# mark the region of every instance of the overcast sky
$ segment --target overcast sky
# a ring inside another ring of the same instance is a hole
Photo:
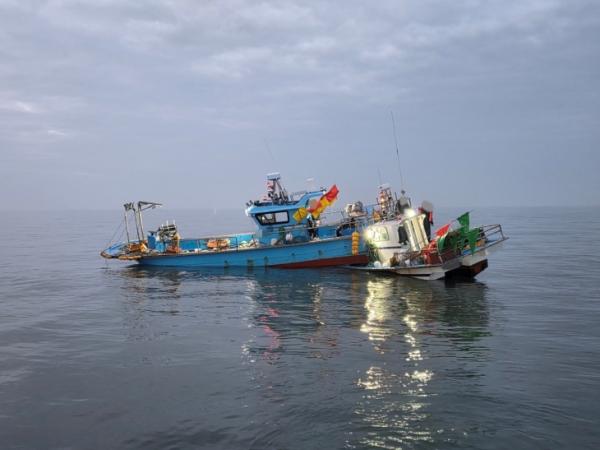
[[[395,115],[404,185],[416,200],[426,198],[441,206],[600,204],[600,1],[577,0],[313,1],[169,0],[126,1],[108,0],[0,0],[0,209],[112,208],[137,199],[161,201],[174,208],[238,207],[263,193],[265,173],[280,170],[290,191],[306,188],[305,179],[313,177],[319,185],[339,184],[342,202],[374,199],[379,176],[401,188],[390,111]]]

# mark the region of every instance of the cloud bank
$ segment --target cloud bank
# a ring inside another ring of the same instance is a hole
[[[348,200],[372,196],[380,173],[388,181],[399,182],[389,111],[397,117],[403,176],[415,197],[427,197],[442,205],[598,203],[600,91],[599,79],[600,4],[585,0],[476,1],[278,2],[156,0],[141,2],[98,0],[0,1],[0,208],[41,207],[109,207],[137,197],[152,198],[178,206],[236,207],[262,190],[263,173],[280,169],[295,189],[311,176],[324,185],[337,181]],[[222,198],[204,195],[218,185]]]

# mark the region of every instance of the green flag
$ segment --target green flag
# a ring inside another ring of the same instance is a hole
[[[477,242],[480,236],[480,230],[479,228],[475,228],[475,229],[468,231],[467,234],[470,250],[472,254],[476,251]]]
[[[457,220],[460,224],[462,229],[465,231],[469,230],[470,225],[470,221],[469,212],[467,212],[457,218]]]

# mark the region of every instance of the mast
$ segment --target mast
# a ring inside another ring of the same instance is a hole
[[[162,206],[161,203],[142,201],[138,201],[137,206],[137,212],[134,207],[134,212],[136,212],[136,229],[138,229],[138,233],[140,242],[144,240],[145,235],[143,225],[142,213],[144,210],[151,209]]]
[[[136,234],[138,234],[138,239],[139,237],[139,232],[137,226],[137,219],[135,216],[135,207],[134,203],[130,202],[123,205],[125,210],[124,215],[125,225],[128,243],[131,241],[130,236],[128,222],[128,211],[133,211],[134,215],[135,222],[136,228]]]
[[[138,202],[138,209],[139,225],[141,237],[140,240],[141,242],[144,238],[144,234],[142,218],[142,203],[144,202]]]
[[[136,234],[139,242],[144,241],[144,232],[142,216],[142,211],[149,209],[153,209],[162,206],[162,204],[154,202],[138,201],[136,209],[136,204],[132,202],[124,204],[124,217],[125,227],[127,238],[127,242],[130,243],[131,242],[131,238],[129,229],[128,212],[132,211],[134,218]]]
[[[390,110],[393,127],[393,132],[396,152],[399,172],[401,184],[401,192],[403,196],[405,192],[404,186],[404,182],[401,168],[401,164],[399,154],[399,150],[397,138],[395,120],[394,115],[392,110],[391,112]]]
[[[130,237],[128,224],[127,205],[123,205],[125,206],[124,215],[125,231],[126,229],[127,242],[129,245],[130,241]]]

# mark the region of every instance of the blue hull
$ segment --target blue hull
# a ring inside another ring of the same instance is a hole
[[[367,260],[363,247],[357,256],[352,254],[352,241],[350,236],[342,237],[296,244],[243,249],[235,249],[219,251],[209,251],[197,253],[161,254],[145,256],[138,260],[140,265],[163,266],[194,267],[278,267],[290,268],[317,267],[348,264],[365,264]]]

